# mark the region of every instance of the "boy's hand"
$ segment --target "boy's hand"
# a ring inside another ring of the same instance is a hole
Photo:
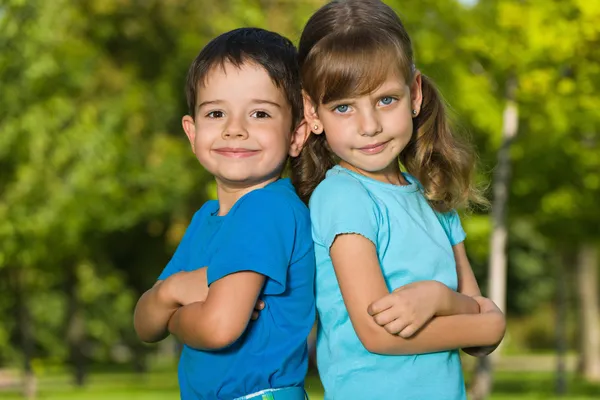
[[[204,267],[190,272],[182,271],[174,274],[165,280],[162,284],[167,286],[163,289],[169,292],[164,296],[172,302],[179,306],[185,306],[195,302],[204,302],[208,295],[209,289],[207,283],[207,267]],[[265,304],[261,299],[258,299],[251,317],[252,321],[258,319],[260,311],[264,310]]]
[[[404,338],[408,338],[412,336],[436,315],[442,304],[443,300],[443,295],[445,286],[441,283],[436,281],[431,280],[415,282],[396,289],[390,294],[374,302],[369,306],[367,311],[374,319],[376,323],[385,328],[386,331],[392,334],[396,334]]]
[[[209,289],[207,283],[207,267],[203,267],[196,270],[188,272],[182,271],[172,275],[163,282],[162,288],[166,293],[165,297],[172,300],[179,306],[184,306],[196,302],[204,302],[207,298]]]
[[[258,319],[260,314],[258,313],[264,309],[265,305],[264,301],[258,299],[251,317],[252,320],[256,320]]]

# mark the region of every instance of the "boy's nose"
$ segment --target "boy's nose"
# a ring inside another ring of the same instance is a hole
[[[225,139],[241,138],[245,138],[249,135],[244,124],[242,121],[231,120],[225,127],[221,136]]]

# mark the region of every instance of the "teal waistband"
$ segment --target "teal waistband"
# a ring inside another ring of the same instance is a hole
[[[301,400],[309,399],[303,387],[288,387],[286,388],[271,389],[267,389],[254,393],[250,394],[234,399],[235,400]]]

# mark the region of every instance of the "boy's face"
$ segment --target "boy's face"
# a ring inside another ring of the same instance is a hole
[[[283,91],[275,86],[268,74],[263,68],[253,63],[245,63],[239,68],[227,62],[224,67],[216,66],[208,74],[205,84],[199,86],[196,111],[194,120],[189,116],[183,117],[183,125],[197,159],[216,178],[218,183],[233,188],[246,188],[276,179],[280,174],[291,148],[292,128],[292,113]]]

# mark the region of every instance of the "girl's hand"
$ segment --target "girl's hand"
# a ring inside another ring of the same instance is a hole
[[[493,313],[493,312],[502,314],[502,312],[496,304],[491,300],[485,297],[481,296],[474,296],[473,298],[479,305],[480,309],[480,313]]]
[[[441,283],[436,280],[414,282],[396,289],[390,294],[372,303],[368,308],[368,312],[373,318],[377,324],[383,327],[388,332],[392,334],[396,334],[404,338],[408,338],[412,336],[433,318],[441,307],[443,301],[444,289],[449,289]]]

